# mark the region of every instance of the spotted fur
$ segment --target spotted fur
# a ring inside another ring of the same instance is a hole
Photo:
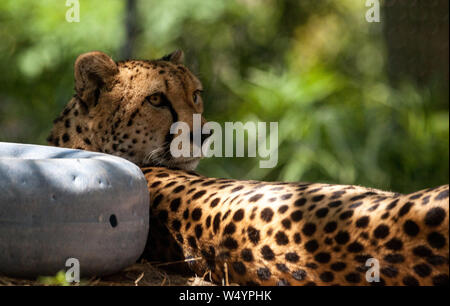
[[[202,113],[203,105],[193,101],[193,93],[201,88],[200,82],[185,68],[178,63],[180,52],[156,61],[131,61],[115,63],[103,53],[91,53],[80,56],[75,66],[76,94],[56,121],[49,141],[52,145],[79,148],[122,156],[140,165],[147,179],[150,196],[151,223],[149,241],[144,256],[157,262],[187,260],[187,264],[177,267],[190,269],[199,275],[210,275],[213,281],[219,283],[224,279],[243,285],[448,285],[449,277],[449,186],[445,185],[408,194],[400,194],[356,186],[325,184],[244,181],[203,177],[193,172],[154,166],[162,165],[190,169],[194,168],[198,160],[178,160],[170,157],[167,144],[169,124],[178,120],[185,121],[192,126],[192,113]],[[380,274],[379,282],[367,282],[366,275],[371,267],[366,265],[371,257],[378,261]],[[162,107],[149,106],[147,96],[162,92],[166,98]]]
[[[230,281],[246,285],[439,285],[448,284],[448,266],[449,252],[448,237],[449,185],[442,186],[404,195],[356,186],[323,184],[246,181],[210,178],[191,173],[163,168],[144,168],[151,197],[151,234],[146,255],[155,260],[195,259],[187,263],[199,276],[210,272],[213,280],[220,283],[227,271]],[[371,265],[365,266],[370,257],[379,261],[380,282],[368,282],[365,276]]]

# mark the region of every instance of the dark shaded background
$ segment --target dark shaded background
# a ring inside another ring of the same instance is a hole
[[[197,170],[205,175],[246,179],[323,182],[357,184],[403,192],[448,183],[449,159],[449,121],[448,0],[416,1],[412,0],[382,1],[381,23],[368,23],[365,19],[366,9],[364,0],[296,0],[213,0],[137,0],[80,0],[81,23],[69,23],[65,20],[66,10],[65,1],[55,0],[38,1],[2,0],[0,6],[0,141],[44,144],[54,119],[73,94],[73,62],[80,53],[100,49],[118,60],[129,58],[149,59],[159,57],[177,48],[185,50],[187,64],[205,84],[206,119],[222,122],[228,121],[279,121],[279,162],[275,169],[260,169],[257,158],[212,158],[203,160]]]

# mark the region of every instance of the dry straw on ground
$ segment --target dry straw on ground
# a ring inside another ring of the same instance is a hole
[[[214,284],[205,279],[209,279],[207,274],[203,277],[192,275],[181,275],[167,272],[158,267],[167,265],[172,263],[162,264],[155,264],[144,261],[142,261],[127,268],[119,273],[113,275],[102,277],[97,277],[86,280],[82,280],[79,285],[96,286],[213,286]],[[38,286],[49,285],[38,279],[32,280],[20,279],[3,276],[0,276],[0,286]]]

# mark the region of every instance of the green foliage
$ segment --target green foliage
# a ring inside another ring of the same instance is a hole
[[[42,276],[38,277],[37,282],[43,284],[41,285],[54,286],[70,286],[70,283],[67,282],[65,276],[65,272],[62,270],[61,270],[54,276]]]
[[[406,77],[403,82],[393,84],[388,77],[387,47],[380,24],[366,23],[364,1],[356,0],[329,1],[267,0],[262,1],[244,0],[174,0],[160,1],[138,1],[138,31],[134,53],[136,58],[156,58],[179,47],[186,51],[187,64],[201,79],[205,86],[206,118],[223,123],[227,121],[274,121],[279,123],[279,162],[275,169],[259,169],[257,158],[212,158],[203,160],[197,170],[205,175],[247,179],[305,181],[356,184],[404,192],[448,183],[449,151],[448,83],[439,76],[432,82],[419,86]],[[0,77],[0,140],[44,144],[53,120],[73,93],[73,62],[78,54],[91,50],[103,50],[119,60],[121,47],[124,43],[124,0],[80,0],[81,23],[65,22],[65,1],[50,0],[40,1],[7,0],[0,2],[0,68],[4,72]]]

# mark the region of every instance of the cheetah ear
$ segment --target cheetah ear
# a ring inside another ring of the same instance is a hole
[[[79,56],[75,62],[74,70],[75,80],[75,89],[78,95],[83,101],[88,104],[98,103],[99,89],[106,84],[110,83],[112,79],[119,71],[116,63],[107,55],[98,51],[86,53]]]
[[[159,60],[168,61],[169,61],[175,64],[183,64],[184,62],[184,53],[182,50],[178,49],[173,52],[167,55],[166,55]]]

